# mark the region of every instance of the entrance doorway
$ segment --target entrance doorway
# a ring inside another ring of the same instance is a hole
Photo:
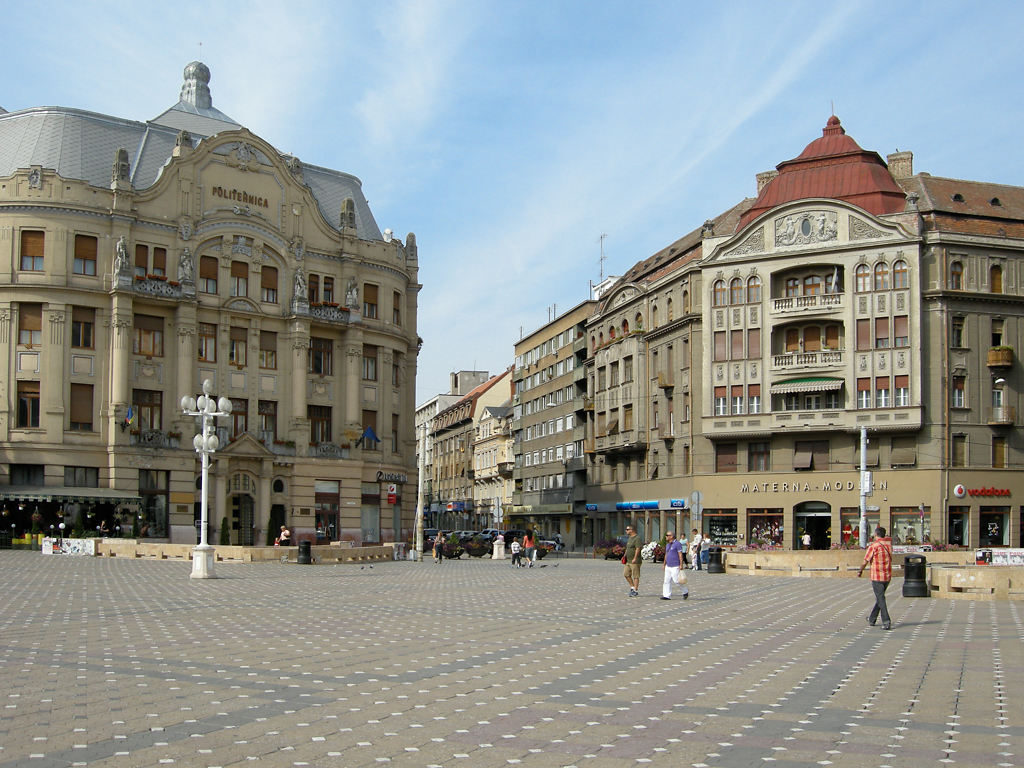
[[[810,549],[820,550],[829,549],[831,545],[831,506],[824,502],[813,501],[800,503],[794,509],[795,524],[793,549],[804,549],[803,540],[805,534],[810,536]]]
[[[231,498],[231,526],[235,536],[237,544],[243,546],[253,546],[255,538],[254,519],[254,502],[253,497],[247,494],[233,494]]]

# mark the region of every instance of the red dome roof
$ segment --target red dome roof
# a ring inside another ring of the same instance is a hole
[[[778,175],[763,187],[755,203],[742,217],[740,223],[741,228],[767,210],[792,201],[810,198],[825,198],[842,200],[852,203],[875,215],[882,215],[905,210],[905,194],[892,177],[885,163],[877,153],[863,150],[842,128],[839,118],[834,115],[829,118],[820,138],[811,142],[797,158],[783,162],[777,166]]]

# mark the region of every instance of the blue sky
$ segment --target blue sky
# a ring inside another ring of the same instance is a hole
[[[71,106],[134,119],[150,119],[177,101],[184,65],[199,57],[211,68],[214,105],[279,148],[307,161],[360,176],[379,227],[417,234],[420,257],[420,352],[417,403],[448,388],[448,371],[463,369],[501,370],[512,362],[514,341],[546,323],[550,306],[566,309],[587,298],[589,281],[598,279],[599,236],[605,234],[605,274],[618,274],[755,191],[755,175],[795,156],[821,132],[833,104],[847,131],[861,146],[882,154],[911,149],[917,172],[1022,185],[1020,29],[1024,28],[1024,4],[932,2],[499,2],[479,1],[358,2],[29,2],[7,0],[4,15],[6,60],[0,103],[7,110],[46,105]]]

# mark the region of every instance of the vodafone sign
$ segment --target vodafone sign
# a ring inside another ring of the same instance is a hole
[[[963,498],[967,495],[974,497],[1010,497],[1011,493],[1010,489],[1006,488],[984,487],[980,488],[967,489],[963,484],[956,484],[953,489],[953,493],[956,498]]]

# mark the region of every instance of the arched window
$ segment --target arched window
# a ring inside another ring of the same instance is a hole
[[[993,265],[990,269],[990,293],[1003,293],[1002,267],[998,265]]]
[[[599,345],[602,346],[604,345],[604,335],[602,331],[599,335]]]
[[[629,324],[627,319],[623,319],[621,327],[622,333],[625,337],[629,332]]]
[[[667,302],[667,321],[671,323],[674,319],[674,311],[672,299],[668,297]]]
[[[861,293],[871,291],[870,276],[870,267],[865,264],[861,264],[856,267],[855,275],[856,287],[856,292]]]
[[[658,327],[659,323],[659,317],[657,305],[652,305],[651,312],[651,327],[654,328]]]
[[[756,303],[761,301],[761,289],[762,285],[760,277],[755,275],[749,278],[747,282],[747,303]]]
[[[787,278],[785,282],[785,297],[795,297],[800,295],[800,280],[797,278]]]
[[[953,261],[950,265],[950,289],[955,290],[963,290],[963,264],[959,261]]]
[[[803,295],[807,296],[812,295],[818,295],[822,293],[822,278],[817,275],[813,275],[804,278],[803,287]]]
[[[635,325],[637,330],[643,330],[643,319],[642,314],[638,312],[635,318]]]
[[[614,340],[616,337],[616,331],[615,326],[610,326],[608,330],[609,330],[609,341]]]
[[[907,262],[903,260],[897,260],[893,265],[893,289],[899,290],[909,288],[909,274]]]
[[[744,303],[744,291],[743,284],[740,278],[733,278],[730,282],[730,304],[740,304]]]
[[[713,306],[724,306],[726,303],[726,288],[724,280],[719,280],[714,283],[713,290]]]
[[[591,343],[592,351],[596,351],[597,347],[597,340],[595,336],[591,336]]]
[[[874,290],[878,291],[890,289],[889,274],[889,270],[888,265],[883,262],[880,262],[875,265],[874,272]]]

